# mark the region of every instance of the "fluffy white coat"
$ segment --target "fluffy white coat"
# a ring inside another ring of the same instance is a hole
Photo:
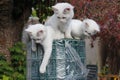
[[[57,3],[56,5],[52,6],[52,8],[54,12],[54,13],[45,23],[45,25],[51,26],[54,30],[55,31],[56,39],[60,39],[66,37],[68,35],[67,32],[68,27],[70,22],[72,19],[74,15],[74,13],[73,8],[74,8],[71,4],[67,3]]]
[[[99,26],[94,20],[90,19],[85,19],[82,21],[76,19],[72,19],[69,25],[69,29],[68,27],[67,31],[69,35],[67,38],[71,38],[80,39],[84,36],[89,37],[96,34],[98,32],[100,32],[100,27]]]
[[[44,54],[42,62],[40,66],[40,70],[39,68],[40,73],[45,73],[46,72],[46,68],[48,64],[51,54],[52,50],[52,45],[54,34],[55,34],[52,28],[50,27],[45,27],[44,25],[40,24],[36,24],[34,25],[30,25],[25,31],[29,33],[27,34],[29,34],[32,41],[32,50],[34,50],[35,52],[36,48],[36,43],[38,43],[42,45],[44,50]]]

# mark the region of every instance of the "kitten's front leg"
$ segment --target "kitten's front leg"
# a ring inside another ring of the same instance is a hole
[[[32,51],[36,51],[36,44],[34,40],[32,38]]]
[[[64,38],[64,34],[61,32],[57,30],[56,30],[54,35],[54,39],[60,39]]]
[[[42,73],[45,73],[46,72],[46,68],[49,62],[50,56],[51,56],[52,48],[52,41],[47,43],[44,45],[43,45],[45,53],[44,51],[44,54],[43,59],[39,70],[41,74]]]
[[[70,27],[66,30],[65,34],[65,38],[72,38],[71,32],[71,28]]]

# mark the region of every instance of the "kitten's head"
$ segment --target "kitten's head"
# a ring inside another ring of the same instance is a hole
[[[84,33],[85,35],[90,36],[94,35],[99,32],[100,32],[100,27],[99,26],[94,20],[90,19],[87,19],[83,20],[82,26],[84,26]]]
[[[73,10],[74,8],[71,4],[67,3],[57,3],[56,5],[52,6],[52,8],[54,12],[54,13],[56,16],[59,22],[60,21],[61,23],[65,23],[69,20],[72,19],[74,15],[74,11]]]
[[[28,25],[30,26],[26,29],[25,30],[28,34],[32,40],[33,40],[37,43],[40,43],[45,39],[47,31],[46,33],[46,27],[44,25],[40,24],[36,24],[34,25]]]

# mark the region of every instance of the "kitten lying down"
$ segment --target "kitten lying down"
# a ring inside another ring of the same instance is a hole
[[[99,26],[94,20],[90,19],[85,19],[82,21],[76,19],[72,19],[69,25],[69,29],[68,27],[67,31],[69,35],[70,36],[66,36],[66,38],[70,38],[81,39],[83,35],[84,36],[87,37],[91,37],[91,36],[96,34],[96,33],[100,32],[100,27]]]
[[[44,50],[44,54],[42,62],[39,69],[40,73],[42,73],[46,72],[46,66],[47,66],[51,55],[52,49],[52,45],[54,34],[55,34],[52,28],[50,27],[45,27],[44,25],[40,24],[34,24],[36,25],[31,25],[26,29],[25,30],[29,35],[31,39],[32,43],[32,50],[35,51],[36,49],[36,43],[41,44],[42,45]]]

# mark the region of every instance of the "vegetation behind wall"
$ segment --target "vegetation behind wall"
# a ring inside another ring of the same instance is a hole
[[[24,49],[25,46],[20,42],[17,42],[13,47],[9,48],[9,50],[11,54],[11,61],[7,61],[5,57],[5,55],[1,54],[0,55],[0,80],[2,79],[3,80],[26,80],[26,51]]]

